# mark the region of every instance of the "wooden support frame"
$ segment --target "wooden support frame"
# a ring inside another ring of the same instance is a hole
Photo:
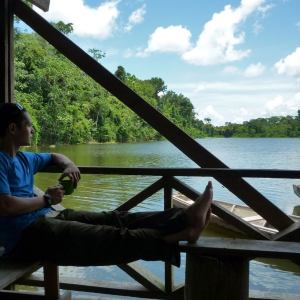
[[[49,9],[50,4],[50,0],[27,0],[30,2],[34,5],[36,6],[45,12],[47,12]]]
[[[164,136],[180,150],[201,167],[224,168],[228,167],[169,120],[127,86],[121,81],[65,36],[53,27],[49,23],[19,0],[14,0],[14,13],[19,17],[33,29],[82,70],[125,104]],[[216,177],[216,179],[276,228],[280,230],[292,225],[293,221],[275,205],[241,178],[234,178]]]
[[[13,0],[1,0],[0,3],[0,87],[1,85],[0,94],[0,103],[10,102],[14,102],[14,44],[14,28],[13,23],[14,19],[13,10]]]

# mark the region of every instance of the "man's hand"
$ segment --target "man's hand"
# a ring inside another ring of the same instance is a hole
[[[81,175],[79,170],[73,162],[67,157],[61,154],[55,153],[51,153],[52,157],[52,162],[53,164],[63,168],[64,170],[62,174],[58,180],[60,181],[61,180],[66,177],[69,177],[72,185],[75,189],[76,188],[79,180],[81,179]]]
[[[58,185],[50,187],[46,190],[46,194],[49,194],[53,200],[53,205],[58,204],[62,202],[63,197],[65,193],[64,187],[62,185],[58,184]]]
[[[72,185],[73,185],[74,188],[76,188],[79,180],[81,179],[81,175],[79,169],[73,163],[69,165],[64,169],[64,170],[62,174],[58,180],[60,181],[61,180],[66,177],[69,177]]]

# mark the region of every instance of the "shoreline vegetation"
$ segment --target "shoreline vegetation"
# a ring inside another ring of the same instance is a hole
[[[128,108],[124,104],[95,82],[37,34],[24,32],[15,27],[15,101],[23,105],[31,115],[36,132],[32,141],[32,145],[70,145],[90,143],[112,143],[154,141],[165,140],[164,137]],[[193,138],[215,138],[284,137],[300,137],[300,108],[297,116],[276,116],[268,118],[258,118],[239,124],[227,122],[222,126],[213,126],[209,117],[202,120],[198,119],[193,105],[187,97],[167,89],[163,79],[156,77],[146,80],[141,80],[128,72],[120,65],[114,74],[133,90],[140,95],[160,112]],[[66,24],[60,22],[51,24],[66,35],[71,33],[73,29],[72,24]],[[95,60],[99,61],[105,57],[105,53],[96,49],[87,50]]]

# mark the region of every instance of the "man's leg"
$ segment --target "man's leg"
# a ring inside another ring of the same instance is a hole
[[[159,260],[168,261],[178,266],[180,258],[176,243],[181,240],[196,241],[210,220],[210,206],[212,199],[212,187],[211,182],[207,186],[205,192],[187,209],[185,213],[181,210],[176,210],[159,213],[159,218],[155,217],[155,214],[147,213],[140,218],[142,223],[148,224],[144,218],[149,220],[158,226],[159,229],[140,228],[134,229],[125,228],[117,220],[118,228],[114,226],[84,224],[77,221],[65,221],[54,218],[40,218],[24,232],[22,239],[16,252],[16,257],[27,259],[35,259],[47,261],[62,265],[104,265],[124,263],[140,259],[151,260]],[[110,220],[113,215],[114,223],[117,213],[106,218]],[[127,225],[131,225],[136,222],[131,220]],[[182,230],[180,224],[183,220],[184,225]],[[165,230],[164,222],[169,224]],[[126,217],[132,218],[132,214],[128,214]],[[174,223],[176,229],[171,229]],[[176,212],[181,212],[178,217]]]
[[[180,257],[177,245],[169,245],[162,239],[162,235],[160,231],[151,229],[140,229],[130,230],[126,228],[118,228],[111,226],[83,224],[75,221],[63,221],[53,218],[39,218],[36,222],[29,227],[24,233],[17,247],[14,252],[15,258],[21,260],[38,260],[50,262],[59,265],[90,266],[110,265],[130,262],[141,259],[148,260],[158,260],[167,261],[179,266],[180,262]]]
[[[137,212],[133,213],[129,212],[109,211],[105,211],[97,213],[96,212],[80,211],[75,211],[71,209],[66,209],[60,213],[61,214],[55,218],[66,221],[75,221],[86,224],[99,225],[113,226],[117,228],[127,228],[132,230],[142,228],[159,230],[162,236],[181,231],[190,225],[187,215],[184,209],[178,208],[172,208],[165,211],[149,212]]]

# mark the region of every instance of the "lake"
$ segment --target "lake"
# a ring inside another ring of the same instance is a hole
[[[47,152],[58,152],[66,155],[79,166],[108,166],[131,167],[170,167],[193,168],[198,166],[166,140],[161,142],[130,143],[118,144],[95,144],[68,146],[26,148],[26,151]],[[237,139],[196,139],[200,144],[231,168],[258,169],[277,169],[300,170],[300,139],[280,138],[249,138]],[[158,177],[138,176],[94,175],[83,175],[78,187],[73,195],[65,197],[63,204],[66,207],[96,211],[109,210],[113,209],[145,188],[158,179]],[[300,268],[289,261],[259,259],[251,262],[250,269],[250,289],[266,292],[271,292],[300,294],[299,278],[300,274]],[[251,178],[246,180],[271,201],[286,213],[291,214],[295,205],[300,205],[300,198],[294,194],[292,184],[299,184],[300,180],[282,179],[255,179]],[[131,278],[114,266],[107,267],[83,268],[61,268],[60,275],[82,277],[103,280],[122,281],[133,282]],[[222,200],[238,204],[243,203],[213,178],[189,177],[181,177],[180,179],[201,193],[208,180],[212,180],[214,188],[214,199]],[[161,191],[138,206],[135,210],[163,210],[163,192]],[[41,173],[36,175],[35,184],[43,190],[49,186],[57,184],[58,174],[51,174]],[[142,262],[142,264],[151,270],[157,276],[163,279],[163,264],[159,262],[152,263]],[[174,270],[176,283],[183,281],[184,277],[185,256],[182,255],[182,268]],[[208,227],[204,235],[215,236],[224,235],[223,231]]]

